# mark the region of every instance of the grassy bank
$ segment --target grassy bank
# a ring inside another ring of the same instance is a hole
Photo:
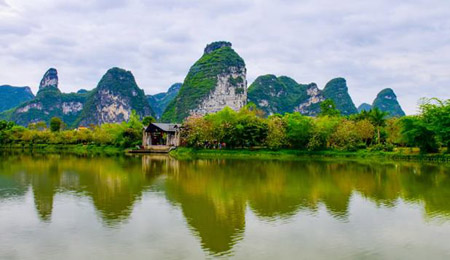
[[[183,160],[190,159],[199,159],[197,158],[212,159],[226,158],[235,159],[257,159],[280,160],[293,160],[302,159],[310,157],[325,158],[353,158],[382,159],[400,160],[421,161],[450,162],[450,154],[439,153],[437,154],[421,154],[416,151],[409,149],[397,149],[392,152],[361,150],[355,152],[337,151],[332,150],[322,151],[291,150],[287,149],[274,151],[265,149],[251,150],[247,149],[225,150],[197,149],[187,148],[181,147],[170,152],[170,155],[177,159]]]
[[[77,144],[41,144],[27,145],[15,144],[13,145],[0,146],[0,151],[14,152],[21,153],[62,153],[83,155],[84,154],[91,154],[108,155],[125,154],[125,149],[120,147],[110,146],[89,145]]]

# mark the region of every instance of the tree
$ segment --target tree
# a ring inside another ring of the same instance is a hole
[[[354,121],[343,119],[339,124],[334,132],[331,137],[331,145],[336,148],[340,149],[351,150],[356,150],[358,143],[362,141],[362,140],[358,132],[356,123]]]
[[[190,116],[184,121],[182,130],[180,134],[183,142],[189,146],[196,147],[203,147],[206,142],[210,142],[212,139],[211,135],[213,127],[211,123],[203,117],[197,116]]]
[[[282,118],[281,115],[277,114],[275,115],[270,116],[267,120],[267,125],[268,129],[267,136],[265,142],[265,144],[268,148],[273,149],[278,149],[286,145],[286,127],[285,123]]]
[[[437,152],[438,148],[435,137],[436,135],[434,131],[430,130],[429,126],[421,117],[417,116],[406,116],[401,119],[402,127],[401,133],[407,144],[413,146],[417,146],[420,148],[420,152],[423,153]]]
[[[402,130],[401,124],[401,120],[400,119],[396,117],[392,117],[386,121],[386,125],[385,129],[386,131],[387,137],[386,141],[391,144],[401,145],[405,145],[402,139],[401,128]]]
[[[386,118],[388,114],[387,112],[384,112],[380,110],[377,108],[370,110],[369,115],[369,119],[374,126],[376,127],[377,133],[377,141],[379,145],[381,142],[381,133],[380,135],[381,128],[385,126],[386,124]]]
[[[308,149],[313,150],[320,150],[328,148],[330,145],[330,140],[332,135],[335,131],[341,120],[341,117],[335,117],[324,116],[318,117],[313,119],[312,135],[309,141],[308,145]]]
[[[368,145],[371,140],[372,140],[374,136],[375,128],[371,122],[367,119],[363,119],[356,122],[355,121],[356,131],[360,139],[367,145]]]
[[[286,135],[288,143],[293,147],[306,148],[307,145],[312,134],[312,120],[310,117],[304,116],[297,112],[289,114],[287,112],[283,118],[285,122],[286,126]]]
[[[50,121],[50,130],[53,132],[59,132],[62,128],[63,122],[60,118],[56,117],[52,117]]]
[[[151,123],[157,122],[156,121],[156,119],[151,116],[147,116],[142,120],[142,124],[145,126],[147,126]]]
[[[422,113],[422,117],[425,123],[429,126],[428,128],[434,132],[439,140],[443,145],[447,147],[447,152],[450,153],[450,99],[443,101],[436,98],[431,99],[422,99],[423,103],[420,107]]]
[[[319,116],[329,116],[331,117],[340,115],[340,112],[337,108],[336,110],[336,106],[333,100],[329,99],[327,99],[320,103],[320,111]]]

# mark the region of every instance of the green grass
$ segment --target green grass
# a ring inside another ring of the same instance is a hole
[[[409,160],[422,161],[450,162],[450,154],[438,153],[440,154],[424,154],[404,152],[402,150],[391,152],[360,150],[355,152],[350,152],[330,150],[324,151],[317,151],[297,150],[285,149],[276,151],[264,149],[252,150],[249,149],[223,150],[199,149],[185,148],[181,147],[170,152],[170,155],[177,159],[183,160],[196,159],[202,158],[207,159],[227,158],[232,159],[256,159],[279,160],[296,160],[314,157],[325,158],[352,158],[375,159]]]
[[[123,154],[127,151],[121,147],[109,146],[90,145],[76,144],[45,144],[23,145],[18,144],[14,145],[0,146],[0,151],[7,151],[25,153],[58,153],[75,154],[82,155],[95,154],[104,155]]]

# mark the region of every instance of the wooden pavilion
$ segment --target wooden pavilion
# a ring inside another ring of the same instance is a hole
[[[162,148],[170,149],[172,147],[176,147],[180,145],[180,132],[181,124],[156,123],[151,123],[144,129],[143,136],[143,141],[142,145],[144,149],[149,150],[155,149]]]

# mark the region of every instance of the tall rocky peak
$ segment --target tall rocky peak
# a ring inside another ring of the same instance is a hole
[[[53,68],[51,68],[47,70],[47,71],[44,75],[41,81],[39,86],[39,90],[49,87],[53,87],[58,88],[58,77],[57,70]]]
[[[363,111],[368,111],[372,109],[372,106],[371,105],[366,103],[362,103],[357,109],[359,113]]]
[[[372,107],[380,109],[382,111],[388,112],[390,117],[396,117],[405,116],[405,114],[400,105],[397,99],[397,97],[393,90],[390,88],[386,88],[379,92],[377,96],[373,102]]]
[[[58,77],[56,69],[50,68],[45,74],[40,83],[39,90],[35,97],[20,104],[7,115],[6,119],[16,122],[18,124],[26,126],[30,123],[41,121],[48,123],[52,117],[60,117],[68,126],[72,126],[74,122],[79,115],[84,105],[86,99],[86,95],[71,93],[69,94],[61,93],[58,87]]]
[[[341,114],[346,115],[354,114],[358,113],[357,109],[352,100],[348,92],[348,89],[346,81],[344,78],[335,78],[328,82],[325,87],[322,93],[325,98],[333,100],[336,105],[336,108],[341,111]]]
[[[205,49],[205,54],[191,67],[177,96],[168,106],[162,117],[162,121],[181,121],[190,115],[202,115],[219,111],[227,106],[234,110],[238,110],[247,104],[247,90],[246,69],[244,60],[232,49],[230,43],[222,42],[210,43]]]
[[[127,121],[130,117],[132,110],[134,110],[142,117],[154,114],[145,97],[144,91],[137,86],[134,76],[131,72],[120,68],[112,68],[107,71],[98,84],[96,88],[89,95],[80,117],[76,122],[80,125],[111,123]]]
[[[204,54],[208,54],[220,48],[225,47],[232,47],[232,44],[230,42],[222,41],[216,41],[218,42],[213,42],[207,45],[204,50]]]

